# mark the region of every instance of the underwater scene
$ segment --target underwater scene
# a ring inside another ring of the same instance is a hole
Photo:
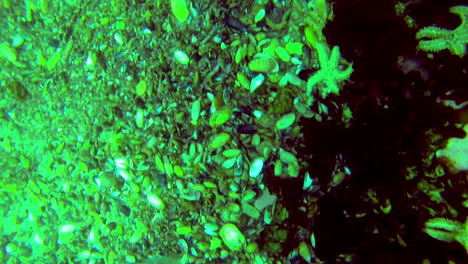
[[[100,0],[0,0],[0,263],[62,264],[185,264],[224,263],[232,264],[435,263],[468,263],[468,5],[467,1],[407,0]]]

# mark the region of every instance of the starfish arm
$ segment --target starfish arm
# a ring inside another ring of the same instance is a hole
[[[327,68],[331,70],[335,70],[338,67],[340,58],[341,56],[340,51],[338,46],[334,46],[331,52],[331,53],[327,66]]]
[[[335,74],[335,79],[339,81],[343,81],[349,79],[353,71],[353,65],[351,64],[343,71],[336,71]]]
[[[467,232],[463,232],[461,233],[455,237],[455,240],[464,246],[464,247],[468,254],[468,234]]]
[[[451,32],[451,30],[448,30],[446,29],[433,26],[428,26],[430,27],[425,27],[419,30],[416,34],[416,39],[427,38],[442,38],[448,36]]]
[[[318,83],[323,81],[324,77],[323,71],[321,70],[320,70],[317,72],[308,79],[307,84],[307,93],[310,94],[312,93],[314,86]]]
[[[317,43],[316,48],[318,56],[320,67],[323,69],[327,67],[328,64],[329,66],[329,58],[327,49],[325,45],[321,43]]]
[[[451,45],[443,38],[437,38],[439,39],[427,40],[421,40],[418,45],[418,48],[424,51],[433,52],[437,52],[448,48]]]
[[[466,44],[461,41],[456,41],[452,43],[449,44],[451,44],[448,48],[451,53],[460,57],[463,57],[466,53]]]
[[[468,16],[468,6],[455,6],[450,8],[450,12],[456,14],[460,17],[461,21],[461,24],[465,24],[467,22]]]
[[[335,81],[330,80],[326,80],[328,81],[325,81],[326,87],[322,89],[321,88],[320,94],[322,98],[326,98],[328,95],[328,94],[332,93],[338,95],[340,91],[340,89],[338,85]]]
[[[424,231],[432,237],[442,241],[449,242],[454,241],[459,232],[462,228],[462,224],[456,221],[444,218],[433,218],[426,222]]]

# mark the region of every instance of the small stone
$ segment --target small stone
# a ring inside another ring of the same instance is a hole
[[[189,14],[190,14],[188,6],[189,6],[186,0],[171,0],[171,9],[173,14],[177,19],[180,23],[185,23],[188,18]]]
[[[219,148],[225,145],[230,139],[230,135],[224,132],[222,132],[214,136],[209,145],[211,149],[214,149]]]
[[[224,151],[223,150],[222,154],[224,157],[229,158],[236,157],[240,155],[241,154],[241,150],[239,149],[228,149]]]
[[[217,188],[217,186],[214,182],[208,181],[206,181],[202,184],[207,188],[213,189]]]
[[[245,75],[245,74],[238,72],[237,75],[237,80],[239,83],[239,85],[245,89],[249,90],[250,88],[250,83],[248,79]]]
[[[285,149],[280,149],[279,153],[280,159],[281,161],[286,163],[289,164],[299,164],[298,160],[295,156],[295,155],[290,152],[283,150]]]
[[[227,122],[230,118],[232,114],[232,110],[231,108],[227,106],[223,106],[222,108],[214,112],[210,118],[209,123],[211,127],[218,127],[222,125]]]
[[[256,15],[254,19],[255,23],[257,23],[261,21],[265,17],[266,13],[265,9],[263,8],[259,10]]]
[[[141,80],[137,85],[135,91],[136,95],[139,96],[143,96],[145,93],[147,89],[147,84],[145,80]]]
[[[117,21],[115,24],[115,28],[118,30],[122,30],[125,29],[126,25],[124,21]]]
[[[276,60],[271,56],[265,53],[259,53],[255,55],[253,60],[249,62],[248,66],[251,71],[265,73],[275,73],[279,71],[279,66]]]
[[[165,208],[165,205],[161,198],[156,195],[157,194],[152,193],[148,193],[147,196],[148,201],[151,205],[157,209],[162,210]]]
[[[249,243],[246,247],[246,252],[249,253],[253,253],[258,250],[258,244],[256,242],[253,242]]]
[[[266,207],[274,205],[276,202],[277,198],[275,195],[271,195],[268,189],[265,189],[260,197],[256,200],[254,204],[255,208],[259,210],[260,211],[264,210]]]
[[[192,103],[191,114],[192,124],[194,125],[198,124],[198,120],[200,115],[201,106],[200,104],[200,100],[197,100]]]
[[[260,217],[260,213],[256,208],[251,205],[247,203],[243,203],[242,206],[243,213],[244,213],[250,217],[255,219],[259,219]]]
[[[175,60],[184,65],[187,65],[190,61],[190,59],[186,53],[180,50],[176,50],[174,53]]]
[[[161,172],[165,172],[164,165],[163,161],[160,155],[157,154],[155,157],[155,162],[156,166]]]
[[[284,48],[280,46],[277,46],[275,49],[275,53],[281,60],[285,62],[289,62],[291,58],[291,57],[287,50]]]
[[[136,124],[138,128],[142,128],[144,125],[144,114],[142,109],[139,109],[136,114],[135,117]]]
[[[290,53],[288,54],[292,54],[300,56],[303,54],[303,48],[304,44],[299,42],[290,42],[286,44],[285,49]]]
[[[10,46],[11,45],[7,42],[4,42],[0,44],[0,58],[2,57],[13,63],[15,63],[17,60],[18,55],[17,54],[16,50]]]
[[[298,247],[298,249],[299,255],[309,263],[311,262],[312,256],[311,250],[307,244],[305,242],[301,241]]]
[[[57,66],[60,61],[61,57],[61,52],[57,52],[49,58],[46,65],[48,70],[51,71]]]
[[[282,164],[280,160],[277,160],[274,165],[274,175],[277,176],[281,176],[283,168],[282,169]]]
[[[294,164],[289,164],[287,168],[287,171],[289,176],[294,178],[299,176],[299,172],[300,168],[298,165]]]
[[[127,263],[136,263],[136,258],[134,256],[130,255],[126,255],[125,260]]]
[[[217,231],[218,231],[219,227],[216,224],[212,223],[206,223],[204,226],[204,230],[206,234],[213,236],[215,236]]]
[[[236,161],[236,157],[231,158],[227,159],[221,163],[222,167],[222,168],[227,169],[231,169],[234,165]]]
[[[176,176],[183,178],[187,175],[184,174],[183,168],[178,165],[174,165],[176,166],[173,166],[173,171]]]
[[[295,113],[290,113],[283,115],[276,123],[276,127],[278,130],[282,130],[288,128],[295,122],[295,117],[296,119]]]
[[[192,231],[190,226],[180,226],[176,228],[176,233],[180,235],[189,235],[191,232]]]
[[[235,63],[238,64],[239,64],[245,55],[245,48],[244,50],[243,46],[240,46],[237,51],[235,57]]]

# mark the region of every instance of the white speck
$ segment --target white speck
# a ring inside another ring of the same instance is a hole
[[[303,186],[303,190],[305,190],[309,188],[313,184],[313,180],[310,176],[309,172],[306,172],[304,178]]]
[[[75,231],[76,230],[76,226],[72,224],[68,224],[61,226],[59,229],[60,232],[63,233],[70,233]]]
[[[256,109],[253,113],[256,118],[260,118],[265,114],[261,111],[257,110]]]
[[[35,234],[34,236],[34,240],[37,244],[42,245],[44,244],[44,240],[43,239],[39,234]]]
[[[132,177],[131,173],[127,172],[128,171],[121,169],[123,170],[118,170],[119,175],[126,181],[128,181],[132,180],[133,177]]]
[[[94,64],[93,58],[92,58],[89,54],[86,60],[86,66],[90,66]]]
[[[114,159],[115,165],[115,166],[121,169],[126,169],[127,167],[127,160],[126,162],[125,158],[116,158]]]
[[[258,75],[254,77],[251,81],[250,86],[250,93],[252,93],[257,89],[263,84],[265,80],[265,76],[262,74],[258,74]]]
[[[263,158],[256,158],[251,164],[249,171],[249,176],[254,178],[258,176],[262,171],[264,163]]]
[[[156,208],[159,209],[164,209],[164,204],[162,200],[156,195],[152,193],[148,193],[147,196],[147,198],[150,204]]]
[[[124,41],[122,35],[118,33],[115,33],[114,36],[114,38],[119,45],[123,45]]]

